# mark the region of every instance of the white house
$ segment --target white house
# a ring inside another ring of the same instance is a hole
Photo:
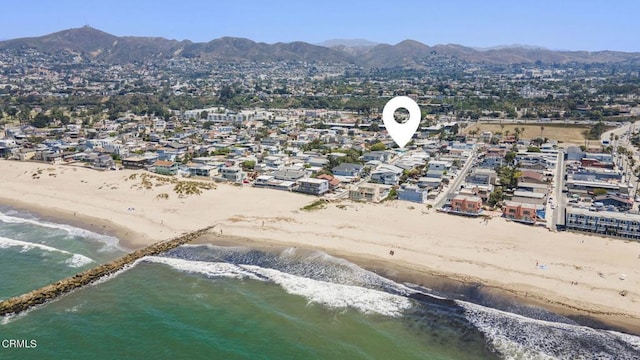
[[[396,166],[387,164],[382,164],[376,169],[371,173],[371,182],[388,185],[396,185],[399,181],[403,171],[402,169]]]
[[[445,171],[449,169],[452,165],[452,163],[448,161],[444,161],[434,160],[428,162],[428,170]]]

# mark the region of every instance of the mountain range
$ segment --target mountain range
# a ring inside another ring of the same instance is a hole
[[[352,40],[332,40],[316,45],[303,42],[297,42],[269,44],[242,38],[224,37],[207,42],[196,43],[188,40],[179,41],[156,37],[115,36],[88,26],[65,30],[43,36],[0,41],[0,51],[32,48],[45,53],[55,54],[65,51],[75,53],[89,60],[100,60],[109,63],[119,64],[158,58],[182,57],[226,60],[275,61],[295,61],[345,63],[351,63],[369,67],[380,67],[410,66],[436,58],[454,58],[473,63],[509,64],[542,62],[547,63],[605,63],[635,61],[640,61],[640,53],[632,53],[613,51],[555,51],[537,47],[513,46],[479,49],[453,44],[429,46],[415,40],[406,40],[394,45],[373,43],[362,39]]]

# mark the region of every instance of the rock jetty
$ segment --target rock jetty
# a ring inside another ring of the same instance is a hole
[[[138,260],[146,256],[151,256],[160,254],[196,239],[215,226],[213,225],[166,240],[151,245],[142,249],[135,251],[108,263],[90,269],[28,293],[15,297],[0,302],[0,316],[3,316],[22,312],[34,306],[48,302],[62,295],[92,283],[104,277],[115,273]]]

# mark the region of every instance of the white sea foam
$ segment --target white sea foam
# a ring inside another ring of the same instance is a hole
[[[69,235],[82,237],[100,241],[105,244],[105,248],[102,250],[116,249],[120,249],[118,246],[118,239],[112,236],[100,234],[84,229],[65,224],[59,224],[41,220],[22,217],[13,216],[0,212],[0,222],[9,223],[29,224],[48,228],[61,230],[67,232]]]
[[[343,309],[352,308],[366,314],[379,314],[389,316],[401,316],[403,311],[411,307],[411,301],[404,297],[366,288],[356,286],[339,284],[311,279],[281,272],[277,270],[251,265],[238,265],[226,263],[216,263],[161,257],[151,256],[143,259],[150,262],[165,264],[181,271],[203,274],[209,276],[248,279],[263,281],[270,281],[281,286],[287,293],[304,297],[311,303],[316,303],[331,308]]]
[[[141,262],[146,258],[141,258],[128,265],[125,266],[119,270],[111,274],[104,276],[103,276],[96,280],[90,283],[90,286],[100,285],[117,277],[133,268]]]
[[[0,325],[6,325],[12,322],[25,317],[26,315],[38,306],[32,308],[22,312],[15,314],[10,314],[2,316],[0,316]]]
[[[215,259],[223,259],[227,262],[259,266],[265,268],[276,268],[286,273],[306,278],[333,283],[386,291],[394,294],[406,296],[419,292],[403,284],[400,284],[360,267],[344,259],[332,256],[324,252],[289,247],[284,249],[279,253],[275,255],[264,253],[260,255],[244,256],[255,250],[247,247],[223,247],[210,244],[185,244],[176,249],[179,257],[187,256],[191,260],[211,261],[212,257],[192,258],[193,253],[180,253],[180,248],[188,249],[207,248],[214,251]],[[438,296],[428,295],[437,298]]]
[[[640,337],[609,331],[598,330],[584,326],[540,320],[502,311],[463,301],[456,301],[465,311],[466,318],[480,330],[494,347],[506,359],[553,359],[576,358],[619,359],[637,359],[637,355],[640,350]],[[586,349],[577,340],[587,340],[594,348]],[[611,354],[616,354],[614,358]]]
[[[73,267],[81,267],[90,263],[94,261],[90,258],[80,254],[76,254],[49,246],[25,241],[18,240],[2,237],[0,237],[0,248],[16,247],[20,247],[22,248],[21,252],[25,252],[34,249],[38,249],[43,250],[49,252],[55,252],[64,254],[71,255],[65,262],[68,266]]]
[[[82,267],[89,264],[93,262],[93,260],[92,259],[80,254],[73,254],[70,258],[65,261],[65,263],[69,265],[71,267]]]

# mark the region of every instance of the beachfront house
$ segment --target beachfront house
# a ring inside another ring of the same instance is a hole
[[[235,183],[239,183],[243,181],[245,174],[240,167],[236,166],[225,166],[220,169],[219,173],[222,179],[231,182]]]
[[[154,172],[158,174],[167,175],[175,175],[177,172],[179,168],[179,164],[175,162],[171,161],[158,160],[153,164],[154,168]]]
[[[253,185],[256,187],[260,187],[269,188],[280,190],[293,191],[296,187],[296,183],[291,181],[287,181],[279,180],[275,179],[272,175],[262,175],[257,177]]]
[[[512,201],[505,201],[503,209],[503,216],[508,219],[529,224],[533,224],[537,221],[536,205],[531,204]]]
[[[377,203],[388,197],[390,191],[392,186],[387,185],[368,183],[358,185],[351,185],[349,188],[349,199],[356,201],[367,201]]]
[[[451,201],[451,212],[457,213],[465,215],[471,215],[475,216],[480,214],[482,211],[482,200],[480,197],[463,195],[457,194]]]
[[[340,180],[333,176],[326,174],[322,174],[317,176],[318,179],[324,179],[328,181],[330,190],[333,190],[340,186],[341,182]]]
[[[308,194],[313,195],[321,195],[329,191],[329,181],[325,179],[313,178],[304,178],[297,181],[298,187],[296,191],[299,192]]]
[[[210,177],[217,174],[217,168],[213,166],[202,164],[193,163],[189,163],[187,166],[187,170],[190,176],[197,177]]]
[[[273,176],[269,175],[261,175],[257,177],[256,177],[255,181],[252,186],[259,187],[269,187],[269,183],[275,179]]]
[[[114,161],[112,156],[107,154],[108,155],[100,155],[96,156],[92,159],[90,163],[93,168],[100,169],[115,169],[115,161]]]
[[[400,200],[413,202],[420,203],[424,203],[428,199],[428,195],[429,191],[416,185],[410,184],[406,184],[398,189],[398,199]]]
[[[140,169],[145,169],[148,164],[147,160],[145,158],[139,157],[132,157],[128,158],[122,159],[122,166],[126,169],[131,169],[135,170]]]

